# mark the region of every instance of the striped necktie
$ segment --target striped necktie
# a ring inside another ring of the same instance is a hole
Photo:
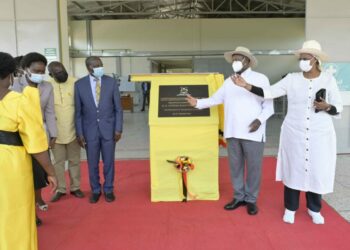
[[[96,103],[99,104],[100,97],[101,85],[100,80],[98,79],[96,79],[96,85],[95,89],[96,97]]]

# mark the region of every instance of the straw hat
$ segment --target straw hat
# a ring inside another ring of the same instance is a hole
[[[233,51],[223,53],[225,58],[228,63],[232,63],[233,61],[232,55],[242,55],[246,57],[250,60],[249,66],[252,67],[258,66],[257,65],[257,60],[250,51],[249,49],[244,47],[239,46]]]
[[[302,48],[294,52],[295,55],[298,56],[303,53],[312,55],[318,59],[322,61],[326,60],[328,59],[328,55],[322,51],[322,49],[320,43],[315,40],[304,41]]]

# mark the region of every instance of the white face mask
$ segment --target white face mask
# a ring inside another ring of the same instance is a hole
[[[39,74],[33,73],[29,71],[29,74],[27,74],[28,77],[31,82],[38,84],[42,83],[44,79],[44,74]]]
[[[233,61],[232,66],[234,72],[236,73],[240,72],[243,68],[243,63],[240,61]]]
[[[309,72],[312,68],[313,65],[311,64],[311,60],[300,60],[299,62],[299,66],[302,71],[305,72]]]
[[[102,67],[96,67],[98,68],[93,68],[93,75],[98,78],[101,78],[104,74],[104,68]]]
[[[12,74],[10,77],[10,84],[8,88],[9,89],[11,89],[14,83],[14,78]]]

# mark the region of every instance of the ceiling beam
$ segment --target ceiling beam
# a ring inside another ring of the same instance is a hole
[[[130,12],[100,13],[71,13],[70,16],[89,16],[93,15],[108,16],[122,16],[127,15],[148,16],[153,15],[161,13],[166,14],[164,13],[179,14],[187,14],[208,15],[260,15],[272,14],[270,15],[278,14],[285,14],[283,15],[290,14],[303,14],[306,12],[302,11],[285,11],[282,10],[278,11],[243,11],[245,12],[239,11],[216,11],[212,12],[208,11],[194,11],[188,12],[183,13],[182,11],[172,11],[156,12],[158,13],[152,12]]]
[[[305,1],[299,0],[211,0],[169,0],[165,1],[161,0],[112,0],[108,1],[84,0],[68,0],[71,6],[75,6],[78,8],[70,8],[69,16],[75,18],[79,17],[93,19],[95,16],[109,18],[107,17],[116,18],[132,19],[145,18],[171,18],[182,17],[186,18],[237,17],[271,16],[305,16]],[[93,6],[92,2],[96,3]]]

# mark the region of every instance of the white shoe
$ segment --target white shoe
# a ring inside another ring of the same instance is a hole
[[[324,224],[325,222],[324,218],[321,214],[320,212],[314,212],[309,209],[308,208],[308,213],[311,217],[314,224]]]
[[[285,209],[285,214],[284,212],[283,220],[285,223],[294,224],[295,215],[295,211],[290,211],[292,210]]]

